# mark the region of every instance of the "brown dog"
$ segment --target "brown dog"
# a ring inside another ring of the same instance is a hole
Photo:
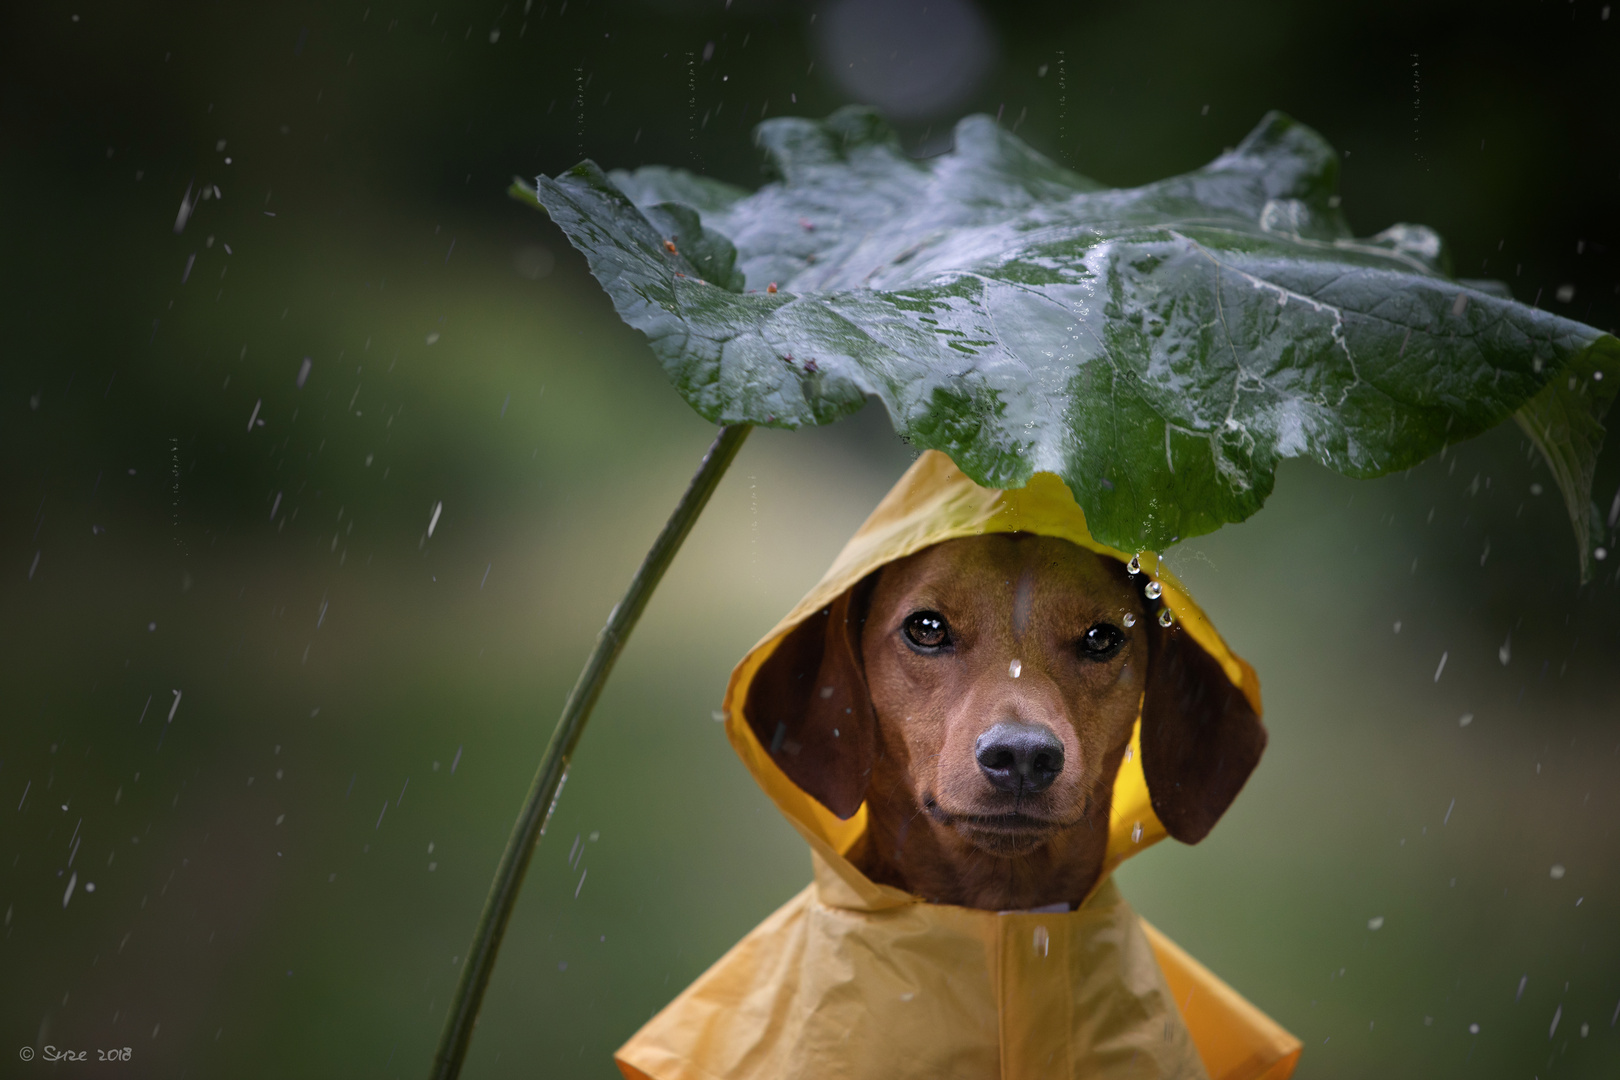
[[[1082,901],[1100,878],[1107,843],[1113,783],[1140,712],[1142,764],[1155,812],[1171,836],[1191,844],[1203,839],[1231,802],[1262,755],[1267,735],[1247,700],[1179,626],[1161,624],[1159,603],[1144,594],[1147,577],[1061,539],[1013,533],[951,539],[884,567],[793,631],[768,661],[749,690],[749,716],[776,722],[755,734],[792,780],[843,819],[868,804],[869,828],[852,860],[871,878],[938,902],[991,910],[1027,909]]]

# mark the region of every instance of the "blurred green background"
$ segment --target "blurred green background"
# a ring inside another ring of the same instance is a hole
[[[587,154],[610,168],[663,161],[757,184],[748,130],[764,115],[822,115],[853,99],[886,107],[916,153],[942,151],[957,116],[988,111],[1044,152],[1111,184],[1135,184],[1205,163],[1276,106],[1313,125],[1342,150],[1344,207],[1360,233],[1420,220],[1448,236],[1460,275],[1504,277],[1520,297],[1611,330],[1620,319],[1620,117],[1613,84],[1620,21],[1605,3],[1079,4],[644,2],[145,4],[73,1],[8,8],[0,35],[5,259],[0,260],[0,477],[0,1075],[44,1076],[60,1068],[18,1058],[23,1046],[90,1050],[85,1075],[421,1077],[498,854],[564,696],[602,623],[710,439],[547,220],[503,195],[512,174],[555,173]],[[1580,587],[1568,525],[1547,471],[1509,427],[1405,474],[1361,484],[1294,462],[1254,521],[1181,545],[1169,558],[1265,684],[1272,749],[1228,819],[1197,849],[1164,844],[1120,872],[1135,906],[1306,1041],[1299,1076],[1591,1077],[1620,1071],[1620,598],[1613,555]],[[809,877],[804,848],[746,777],[712,718],[730,665],[805,591],[910,459],[875,408],[826,430],[754,434],[649,609],[598,709],[518,906],[471,1051],[467,1076],[612,1076],[612,1048]],[[1609,448],[1596,498],[1612,525],[1620,452]],[[96,1049],[127,1046],[131,1064],[97,1065]]]

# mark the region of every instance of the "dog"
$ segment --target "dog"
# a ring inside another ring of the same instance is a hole
[[[1243,786],[1267,745],[1256,678],[1155,556],[1133,556],[1096,541],[1069,489],[1052,473],[1037,473],[1019,490],[982,488],[939,452],[921,454],[806,597],[735,666],[722,704],[728,739],[762,789],[809,845],[815,880],[756,927],[630,1038],[615,1057],[626,1080],[890,1080],[901,1077],[1025,1080],[1285,1080],[1300,1055],[1300,1042],[1133,913],[1111,880],[1114,867],[1166,835],[1193,844],[1205,837]]]
[[[1214,667],[1213,659],[1160,619],[1163,606],[1143,593],[1149,580],[1119,562],[1058,538],[1016,532],[950,539],[879,569],[834,603],[824,617],[803,624],[753,680],[749,710],[760,742],[779,747],[774,759],[794,782],[842,819],[867,803],[869,827],[850,859],[870,878],[939,903],[999,911],[1078,905],[1102,874],[1114,782],[1140,711],[1143,764],[1155,812],[1172,837],[1192,844],[1204,838],[1235,797],[1264,751],[1268,735],[1251,705]],[[819,647],[822,658],[812,687],[806,687],[798,657]],[[796,730],[774,730],[781,716],[803,717]]]

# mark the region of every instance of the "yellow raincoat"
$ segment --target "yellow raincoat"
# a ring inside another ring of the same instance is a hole
[[[1139,749],[1140,724],[1116,779],[1103,877],[1075,911],[998,912],[929,903],[896,888],[873,883],[845,857],[866,830],[866,806],[843,821],[786,777],[757,738],[745,712],[751,680],[792,630],[879,567],[950,538],[1015,531],[1057,537],[1124,562],[1129,555],[1096,543],[1067,487],[1052,474],[1037,474],[1023,490],[996,491],[975,486],[945,455],[929,451],[916,462],[850,541],[823,579],[734,669],[724,698],[729,738],[756,780],[811,846],[815,881],[755,929],[632,1037],[615,1057],[627,1080],[820,1080],[1106,1078],[1209,1077],[1213,1080],[1286,1080],[1298,1059],[1301,1043],[1130,910],[1109,875],[1119,862],[1168,834],[1152,810]],[[1259,711],[1258,682],[1251,668],[1231,652],[1179,584],[1152,555],[1141,563],[1164,586],[1163,601],[1182,627]]]

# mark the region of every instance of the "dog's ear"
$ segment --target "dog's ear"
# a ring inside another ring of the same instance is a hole
[[[875,739],[874,715],[861,658],[861,632],[877,575],[872,574],[790,632],[760,668],[748,688],[746,711],[755,736],[790,780],[842,819],[852,818],[864,800],[872,769]]]
[[[1141,724],[1142,766],[1154,812],[1173,838],[1191,844],[1203,839],[1230,805],[1258,763],[1267,743],[1267,732],[1243,692],[1230,681],[1222,667],[1178,624],[1163,628],[1149,612],[1149,661]]]

